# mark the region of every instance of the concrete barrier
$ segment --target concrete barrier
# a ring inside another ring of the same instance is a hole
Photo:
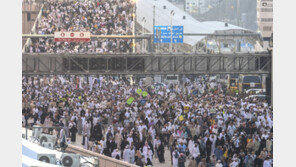
[[[89,156],[96,157],[99,159],[99,166],[102,167],[139,167],[139,166],[125,162],[125,161],[115,159],[98,153],[81,148],[73,145],[69,144],[66,150],[68,152],[70,152],[78,154],[85,156]]]

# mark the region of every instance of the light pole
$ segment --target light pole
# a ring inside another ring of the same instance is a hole
[[[132,1],[134,5],[134,11],[132,15],[133,17],[133,36],[137,35],[136,34],[136,6],[137,0],[132,0]],[[135,45],[136,47],[135,39],[132,40],[133,46],[133,53],[135,53]]]
[[[153,52],[155,52],[155,43],[154,39],[155,35],[155,29],[154,31],[155,27],[155,5],[153,5],[153,43],[152,44],[153,48]]]
[[[237,0],[237,26],[239,26],[239,16],[240,18],[239,12],[240,8],[239,10],[240,6],[240,0]]]
[[[146,20],[144,16],[142,19],[142,33],[144,36],[145,32],[145,26]],[[142,43],[142,52],[144,52],[145,48],[145,41],[143,38]]]
[[[171,34],[170,45],[170,49],[169,47],[170,54],[172,51],[172,46],[173,40],[172,42],[173,32],[172,19],[175,13],[174,14],[174,10],[172,10],[170,14],[170,28]]]

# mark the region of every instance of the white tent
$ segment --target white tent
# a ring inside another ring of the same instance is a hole
[[[171,3],[166,0],[137,0],[137,12],[136,10],[137,18],[137,22],[142,26],[142,20],[144,16],[146,20],[145,27],[149,32],[153,32],[153,7],[155,4],[155,25],[170,25],[171,15],[170,17],[171,10],[174,10],[174,15],[172,20],[172,24],[176,26],[184,26],[184,33],[213,33],[217,30],[226,30],[235,29],[246,30],[246,29],[229,24],[228,24],[227,28],[223,22],[213,21],[201,22],[195,19],[191,16]],[[196,43],[204,38],[203,36],[184,36],[184,43],[188,44],[192,46],[196,44]],[[187,18],[183,19],[183,17],[184,16]],[[163,9],[165,5],[166,9]]]

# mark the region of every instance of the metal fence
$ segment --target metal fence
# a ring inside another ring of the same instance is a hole
[[[100,167],[138,167],[137,165],[131,164],[130,163],[115,159],[98,153],[88,150],[87,150],[71,144],[68,144],[66,149],[65,152],[78,154],[82,156],[89,157],[97,158],[98,160],[98,164],[96,164]],[[60,127],[55,126],[51,127],[37,126],[31,127],[31,126],[24,127],[25,129],[24,128],[22,132],[23,134],[23,138],[25,138],[27,140],[34,138],[34,128],[42,128],[40,129],[50,128],[59,130],[62,128]],[[38,139],[33,139],[36,141],[38,141]],[[28,129],[32,129],[32,131],[30,130]]]

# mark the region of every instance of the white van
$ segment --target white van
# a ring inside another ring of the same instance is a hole
[[[177,75],[167,75],[164,80],[165,84],[172,84],[170,83],[175,84],[179,84],[179,76]]]

